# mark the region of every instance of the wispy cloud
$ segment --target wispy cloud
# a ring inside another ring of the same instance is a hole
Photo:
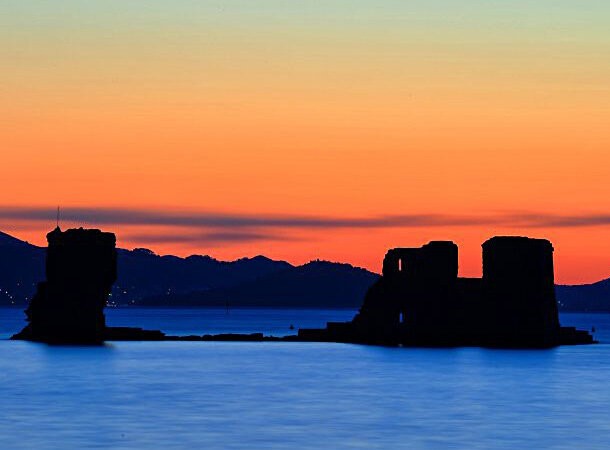
[[[263,241],[278,241],[297,240],[290,237],[269,233],[230,231],[226,232],[218,231],[218,232],[196,233],[198,232],[177,234],[159,233],[133,234],[129,233],[121,237],[127,240],[144,244],[184,243],[189,244],[206,244]]]
[[[470,225],[480,223],[481,218],[474,217],[426,214],[394,215],[371,217],[356,217],[348,218],[342,217],[260,214],[251,214],[208,212],[170,212],[166,210],[111,208],[83,208],[73,207],[62,209],[61,214],[62,221],[89,224],[107,225],[111,224],[192,227],[236,228],[379,228],[425,226]],[[54,208],[30,207],[13,207],[0,208],[0,219],[11,220],[51,222],[55,221],[55,212]]]
[[[603,213],[601,214],[559,215],[543,214],[521,213],[502,216],[509,227],[511,222],[518,226],[532,228],[568,228],[579,227],[602,226],[606,226],[610,225],[610,214]]]
[[[610,213],[560,215],[523,212],[470,215],[422,214],[384,215],[365,217],[341,217],[294,215],[229,213],[209,211],[197,212],[173,211],[161,209],[89,208],[72,207],[62,209],[61,215],[63,223],[80,224],[88,226],[136,226],[181,228],[180,232],[126,234],[127,239],[144,243],[217,242],[240,242],[270,240],[291,240],[290,230],[341,229],[368,229],[418,227],[467,227],[484,225],[508,228],[572,228],[610,225]],[[54,223],[55,209],[33,206],[7,206],[0,208],[0,220],[31,223]]]

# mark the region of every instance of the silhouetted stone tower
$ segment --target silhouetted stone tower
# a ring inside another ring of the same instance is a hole
[[[448,241],[433,241],[418,248],[392,248],[386,253],[383,263],[383,277],[369,289],[359,313],[353,321],[378,341],[391,341],[400,327],[407,327],[420,335],[433,335],[452,326],[454,315],[450,313],[457,306],[453,296],[458,277],[458,248],[455,243]]]
[[[492,322],[496,332],[504,338],[529,341],[550,342],[555,338],[559,330],[558,310],[555,295],[553,257],[553,246],[548,240],[523,237],[500,237],[491,238],[483,244],[483,287],[489,302],[493,302]]]
[[[396,279],[396,285],[393,289],[398,297],[393,301],[399,305],[400,315],[400,322],[421,333],[435,333],[440,329],[444,330],[450,326],[453,315],[447,313],[456,307],[453,295],[458,275],[458,248],[455,243],[448,241],[433,241],[418,248],[400,248],[389,250],[385,257],[383,275],[391,280]],[[397,258],[399,271],[395,271]]]
[[[55,343],[99,343],[103,341],[106,328],[103,310],[106,304],[112,285],[116,279],[117,260],[115,235],[94,229],[72,229],[62,232],[59,227],[47,234],[48,245],[46,263],[46,281],[39,283],[37,291],[26,311],[29,324],[14,338]]]

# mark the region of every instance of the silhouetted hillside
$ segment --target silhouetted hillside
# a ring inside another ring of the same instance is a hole
[[[232,305],[242,304],[252,306],[293,306],[360,307],[367,287],[377,278],[376,274],[344,264],[317,261],[296,268],[284,261],[275,261],[263,256],[245,258],[230,262],[219,261],[209,256],[192,256],[185,258],[173,256],[160,256],[147,249],[124,250],[118,249],[118,279],[113,287],[111,303],[119,305],[179,305],[188,306],[225,305],[227,300]],[[0,231],[0,306],[25,306],[36,290],[36,284],[45,278],[44,271],[45,249],[17,239]],[[569,286],[557,286],[557,295],[560,311],[610,311],[610,279],[589,285]]]
[[[257,256],[253,258],[244,258],[231,262],[219,261],[208,256],[201,256],[197,255],[181,258],[174,256],[159,256],[146,249],[136,249],[131,251],[125,250],[118,250],[118,279],[112,294],[112,302],[118,304],[138,304],[142,298],[161,295],[185,294],[190,292],[228,287],[292,267],[289,263],[282,261],[275,261],[263,256]]]
[[[366,291],[379,276],[364,269],[354,267],[348,264],[335,263],[323,261],[313,261],[302,266],[293,267],[231,287],[181,295],[167,295],[144,299],[141,304],[151,306],[196,306],[265,307],[358,308]]]
[[[160,256],[147,249],[124,250],[118,249],[118,278],[113,287],[110,303],[119,305],[136,304],[141,298],[170,293],[183,293],[232,286],[292,267],[289,263],[282,261],[275,261],[263,256],[244,258],[231,262],[219,261],[208,256],[192,256],[185,258],[173,256]],[[35,246],[12,237],[4,233],[0,233],[0,306],[25,306],[35,291],[37,283],[45,279],[45,248]]]
[[[606,279],[593,284],[584,285],[566,286],[560,285],[556,286],[556,292],[560,310],[564,311],[583,312],[610,312],[610,279]]]
[[[0,232],[0,306],[26,305],[34,293],[38,282],[44,279],[44,264],[45,248],[35,246],[17,239],[7,234]]]

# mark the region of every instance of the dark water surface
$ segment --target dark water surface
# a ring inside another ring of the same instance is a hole
[[[22,342],[0,341],[0,449],[78,449],[101,448],[123,449],[276,448],[414,448],[513,449],[517,448],[610,449],[610,314],[564,314],[561,323],[589,329],[594,325],[602,344],[535,351],[477,349],[406,349],[337,344],[291,343],[151,342],[115,343],[102,347],[56,347]],[[261,331],[278,335],[290,333],[289,326],[321,326],[327,320],[348,320],[353,311],[293,310],[217,310],[123,309],[107,311],[109,324],[158,328],[172,334]],[[21,328],[23,317],[21,310],[0,309],[0,337],[6,337]]]

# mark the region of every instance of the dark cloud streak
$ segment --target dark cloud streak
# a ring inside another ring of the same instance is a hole
[[[128,241],[138,242],[144,244],[178,244],[182,243],[191,244],[203,244],[224,243],[245,242],[268,241],[281,241],[296,240],[289,237],[268,233],[246,232],[211,232],[207,233],[190,233],[168,234],[153,233],[147,234],[126,234],[121,238]]]
[[[234,228],[378,228],[419,226],[472,225],[480,222],[480,218],[423,214],[419,215],[396,215],[365,218],[339,218],[316,216],[282,215],[264,214],[258,215],[209,212],[169,212],[164,210],[125,209],[121,208],[64,208],[61,213],[62,220],[66,222],[105,225],[109,224],[196,227]],[[33,207],[3,207],[0,211],[0,219],[53,222],[55,218],[55,210],[47,208]]]
[[[417,214],[343,218],[339,217],[266,214],[255,215],[251,214],[208,212],[180,212],[165,210],[113,208],[77,208],[62,208],[61,217],[63,222],[97,226],[116,225],[182,227],[186,228],[226,230],[313,229],[364,229],[406,227],[432,227],[492,225],[513,228],[558,228],[600,226],[610,225],[610,214],[555,215],[549,214],[515,213],[488,215],[465,215]],[[54,208],[9,206],[0,208],[0,219],[5,220],[46,222],[54,225],[55,213]],[[255,234],[249,231],[242,236],[251,240],[256,239]],[[271,237],[270,232],[259,234]],[[231,235],[227,234],[227,240],[232,240]],[[219,233],[219,240],[224,237]],[[236,237],[240,234],[234,233]]]

